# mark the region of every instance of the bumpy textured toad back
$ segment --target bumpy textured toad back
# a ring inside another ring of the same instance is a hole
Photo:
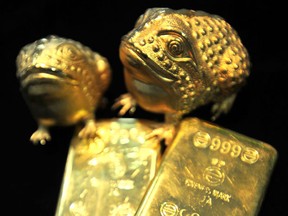
[[[94,113],[99,103],[111,80],[111,69],[107,59],[91,49],[76,41],[66,38],[59,37],[54,34],[45,38],[40,39],[23,47],[20,51],[16,59],[17,71],[17,76],[20,82],[20,90],[33,116],[37,121],[39,128],[31,135],[31,142],[45,144],[47,140],[51,139],[48,128],[55,125],[62,126],[72,125],[82,121],[86,124],[79,133],[79,137],[87,138],[96,136],[95,118]]]
[[[122,106],[119,113],[123,115],[127,111],[138,104],[147,111],[166,114],[166,123],[177,125],[182,116],[201,106],[212,103],[213,119],[217,118],[222,113],[227,113],[233,104],[237,93],[244,84],[249,74],[250,67],[249,56],[236,31],[222,17],[204,12],[185,9],[177,10],[166,8],[151,8],[139,17],[133,29],[122,38],[120,48],[120,58],[124,66],[125,83],[129,93],[120,96],[114,104],[114,108]]]

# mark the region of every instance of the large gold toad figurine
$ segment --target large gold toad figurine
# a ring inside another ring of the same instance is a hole
[[[133,29],[122,38],[120,48],[120,59],[124,66],[125,83],[129,93],[120,96],[112,107],[116,108],[121,107],[119,114],[123,116],[128,110],[133,111],[138,103],[146,111],[165,114],[165,122],[164,127],[156,129],[154,135],[161,136],[171,141],[176,127],[183,116],[201,106],[212,103],[212,119],[216,119],[221,113],[227,113],[231,107],[239,90],[244,84],[249,74],[250,63],[248,54],[237,33],[223,18],[201,11],[195,11],[186,9],[174,10],[167,8],[151,8],[139,17]]]
[[[111,70],[107,59],[96,52],[76,41],[52,35],[36,41],[23,47],[20,51],[17,57],[17,77],[19,78],[21,91],[26,102],[33,116],[37,121],[39,128],[31,135],[31,142],[45,144],[51,137],[49,131],[49,127],[56,125],[61,126],[71,125],[82,122],[85,124],[83,128],[79,133],[80,138],[92,138],[96,136],[95,114],[94,113],[101,99],[111,80]]]

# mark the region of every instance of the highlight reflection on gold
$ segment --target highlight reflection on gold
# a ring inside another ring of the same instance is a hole
[[[99,137],[90,140],[86,139],[79,139],[77,135],[73,137],[69,151],[64,174],[63,181],[56,211],[56,216],[71,215],[89,216],[88,215],[98,216],[130,215],[134,215],[146,190],[148,185],[155,174],[160,157],[160,145],[159,141],[154,139],[146,140],[145,135],[151,131],[152,122],[121,118],[120,119],[100,120],[97,123]]]
[[[210,123],[194,118],[186,118],[181,122],[179,131],[171,145],[166,149],[157,173],[142,202],[136,214],[138,216],[145,216],[168,215],[172,216],[185,215],[201,216],[205,215],[214,216],[224,215],[235,216],[252,216],[257,215],[277,157],[277,151],[271,146],[258,140],[253,139]]]

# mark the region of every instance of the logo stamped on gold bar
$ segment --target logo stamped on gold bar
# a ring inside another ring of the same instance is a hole
[[[223,183],[225,178],[225,174],[223,170],[220,167],[225,165],[225,162],[221,160],[220,161],[216,158],[213,158],[211,164],[212,162],[212,166],[207,167],[204,171],[204,175],[203,173],[204,178],[208,183],[208,184],[212,186],[216,186],[221,184]]]
[[[200,214],[193,212],[192,213],[187,210],[188,209],[182,208],[180,209],[175,203],[171,202],[163,202],[161,205],[160,210],[161,216],[193,216],[200,216]]]

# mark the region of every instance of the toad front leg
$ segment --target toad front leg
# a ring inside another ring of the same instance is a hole
[[[78,137],[82,139],[84,139],[95,138],[97,135],[97,129],[96,122],[94,117],[91,118],[85,121],[85,125],[80,131],[78,134]]]
[[[41,145],[45,145],[47,141],[50,141],[51,139],[51,138],[48,128],[46,126],[39,124],[38,129],[31,135],[30,140],[33,144],[37,144],[40,143]]]
[[[136,101],[130,93],[126,93],[121,95],[117,98],[115,102],[112,106],[112,109],[115,109],[120,108],[120,111],[117,113],[121,116],[125,115],[128,111],[130,113],[128,114],[133,114],[136,110]]]

